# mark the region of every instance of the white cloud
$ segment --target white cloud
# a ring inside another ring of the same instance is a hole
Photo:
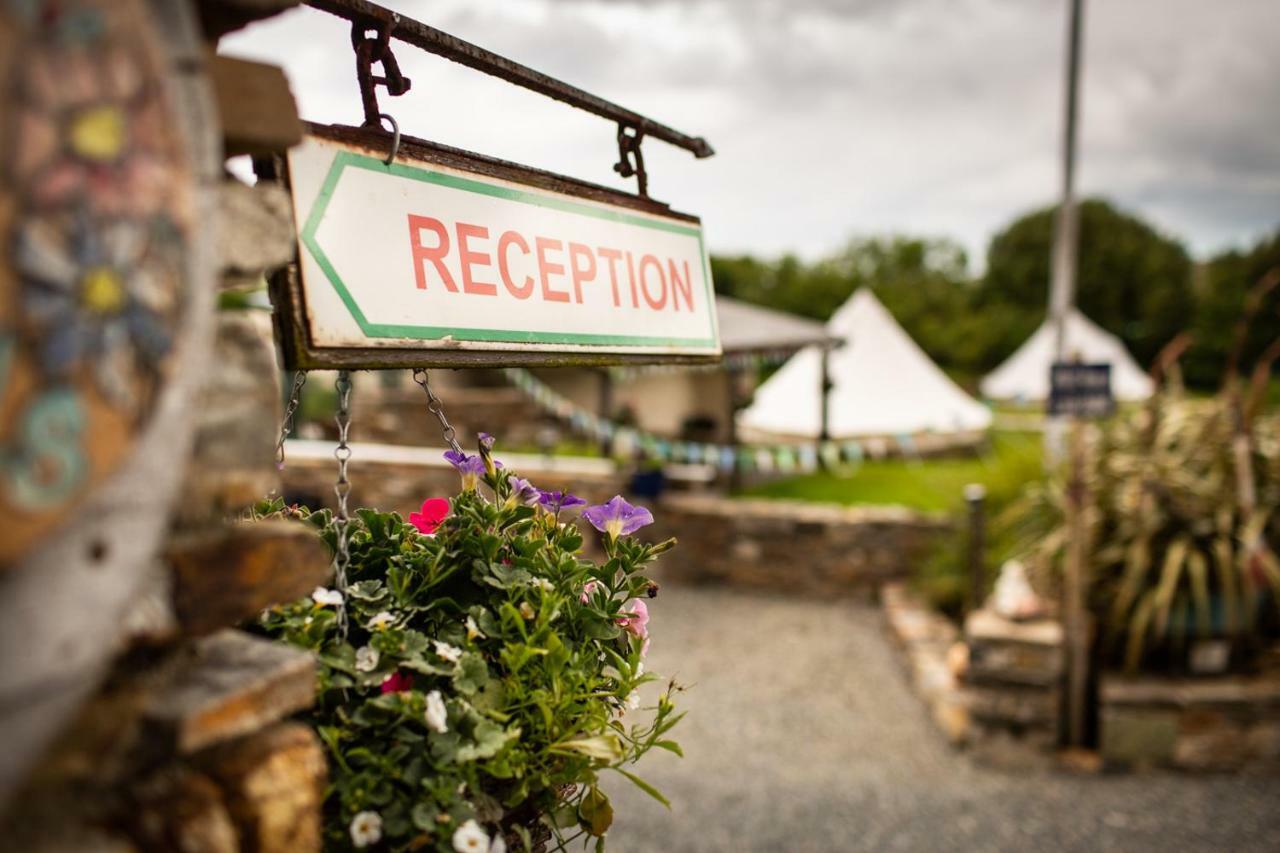
[[[791,0],[683,0],[653,4],[582,0],[405,0],[392,7],[712,142],[718,155],[704,162],[654,140],[644,146],[654,196],[703,216],[713,251],[819,255],[857,234],[897,231],[955,236],[979,259],[991,234],[1026,209],[1052,202],[1057,187],[1064,11],[1062,0]],[[1280,114],[1273,108],[1280,81],[1280,22],[1271,0],[1109,0],[1087,4],[1080,178],[1082,193],[1107,194],[1184,239],[1199,254],[1240,243],[1280,223]],[[594,117],[401,45],[396,54],[414,84],[406,97],[381,99],[409,133],[611,185],[627,186],[610,171],[616,156],[611,125]],[[306,117],[325,122],[360,123],[360,110],[346,25],[308,8],[225,39],[223,50],[285,64]]]

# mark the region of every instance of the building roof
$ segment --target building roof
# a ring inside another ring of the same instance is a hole
[[[784,353],[797,351],[807,346],[838,342],[839,338],[832,335],[822,323],[718,294],[716,304],[722,349],[725,354],[744,353]]]

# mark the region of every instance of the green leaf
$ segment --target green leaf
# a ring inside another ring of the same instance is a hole
[[[671,804],[655,787],[638,776],[620,768],[612,768],[627,778],[637,787],[669,809]]]
[[[460,658],[453,679],[454,686],[461,693],[467,696],[472,696],[487,687],[491,679],[485,659],[478,654],[466,651]]]
[[[677,742],[670,740],[660,740],[653,744],[655,747],[663,749],[673,753],[683,758],[684,756],[682,749]]]
[[[620,760],[624,753],[620,739],[614,734],[602,734],[591,737],[561,742],[552,747],[552,751],[568,751],[584,755],[597,760],[608,762]]]
[[[477,725],[473,734],[475,743],[458,748],[456,759],[459,763],[494,757],[504,746],[520,737],[520,729],[506,730],[489,720],[481,720]]]
[[[578,813],[583,827],[589,834],[598,838],[602,838],[611,826],[613,819],[613,811],[608,797],[596,787],[592,786],[584,796],[579,806]]]

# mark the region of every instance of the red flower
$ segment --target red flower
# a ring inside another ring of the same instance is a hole
[[[412,674],[404,673],[397,671],[387,676],[380,686],[380,694],[404,692],[413,688],[413,678]]]
[[[448,515],[450,510],[450,505],[448,500],[440,498],[429,498],[423,502],[420,512],[410,513],[407,520],[423,535],[432,535]]]

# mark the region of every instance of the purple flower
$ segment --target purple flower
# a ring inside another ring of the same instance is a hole
[[[632,505],[620,496],[616,496],[605,504],[592,506],[583,511],[582,517],[611,539],[615,539],[620,535],[628,535],[654,521],[652,514],[648,509]]]
[[[550,511],[557,512],[562,509],[586,504],[585,500],[568,492],[539,490],[539,504]]]
[[[535,487],[527,480],[516,476],[511,476],[509,483],[511,491],[507,500],[512,504],[518,503],[528,506],[532,506],[540,502],[541,491]]]
[[[478,435],[479,446],[485,450],[492,450],[493,447],[496,441],[492,435],[486,432],[480,432]]]
[[[484,462],[479,455],[469,455],[460,451],[449,450],[444,453],[444,458],[460,473],[462,480],[463,491],[475,489],[481,476],[485,474],[486,470]]]

